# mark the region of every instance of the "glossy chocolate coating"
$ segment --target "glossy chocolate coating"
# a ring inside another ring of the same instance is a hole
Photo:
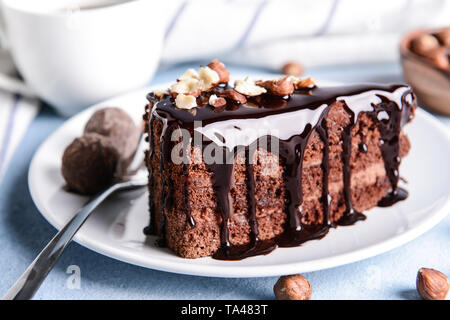
[[[343,149],[342,153],[344,194],[346,210],[343,216],[336,224],[349,225],[366,218],[363,214],[354,210],[351,197],[351,169],[350,164],[352,137],[351,133],[362,111],[374,119],[380,133],[381,150],[387,175],[392,186],[391,191],[380,202],[380,206],[391,205],[406,198],[407,192],[398,187],[398,168],[400,163],[399,138],[402,126],[411,119],[415,104],[415,96],[407,85],[382,85],[370,84],[339,87],[328,87],[297,90],[289,96],[281,97],[265,94],[255,97],[248,97],[246,104],[237,104],[230,100],[224,108],[215,108],[198,100],[199,106],[194,113],[176,108],[173,98],[167,97],[160,101],[149,93],[148,99],[153,107],[149,127],[152,128],[152,122],[156,117],[164,123],[160,146],[162,151],[161,168],[169,160],[170,146],[169,128],[180,128],[199,133],[207,138],[200,147],[204,149],[211,143],[234,156],[240,146],[246,150],[246,169],[247,175],[250,234],[251,242],[244,246],[233,246],[229,240],[227,224],[233,213],[230,197],[233,164],[219,163],[206,164],[213,175],[213,186],[218,201],[217,205],[223,221],[220,238],[221,246],[213,257],[218,259],[235,260],[255,255],[268,253],[278,246],[285,247],[297,246],[308,240],[322,238],[333,225],[330,221],[330,200],[328,187],[329,161],[329,144],[325,119],[332,105],[336,102],[343,101],[345,110],[351,115],[351,122],[343,131]],[[280,146],[278,156],[283,158],[286,195],[285,208],[288,218],[284,233],[272,240],[262,241],[258,239],[254,194],[255,184],[252,164],[247,160],[252,158],[250,145],[256,142],[250,132],[258,132],[257,138],[276,139]],[[303,198],[302,187],[302,167],[304,152],[310,136],[316,129],[324,145],[322,165],[323,177],[322,203],[325,215],[322,225],[307,226],[302,224],[299,217]],[[170,195],[163,194],[163,208],[170,205]],[[218,94],[229,87],[223,86],[214,90]],[[188,213],[191,226],[195,227],[195,222]],[[155,142],[151,133],[151,151]],[[195,125],[196,121],[201,121],[201,128]],[[273,133],[273,126],[279,129],[277,133]],[[163,191],[166,180],[163,176]]]

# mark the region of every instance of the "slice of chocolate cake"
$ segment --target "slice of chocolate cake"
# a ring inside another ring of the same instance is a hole
[[[352,224],[365,218],[363,212],[375,206],[388,206],[407,197],[407,192],[398,187],[400,160],[410,149],[409,139],[402,133],[402,127],[413,118],[416,106],[415,95],[407,85],[357,85],[338,87],[317,87],[310,79],[302,80],[292,77],[269,81],[237,80],[232,88],[228,85],[229,75],[223,64],[216,60],[197,71],[189,70],[166,92],[153,92],[148,95],[149,103],[144,117],[147,127],[149,146],[146,161],[149,170],[150,224],[145,231],[157,235],[177,254],[186,258],[209,256],[219,259],[233,260],[270,252],[277,247],[297,246],[309,240],[323,238],[331,227]]]

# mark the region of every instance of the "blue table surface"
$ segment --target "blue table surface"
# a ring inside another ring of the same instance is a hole
[[[274,299],[273,290],[277,277],[254,278],[217,278],[182,275],[152,270],[132,265],[101,255],[73,242],[68,248],[49,275],[36,295],[36,299],[247,299]],[[313,299],[419,299],[415,286],[415,276],[420,267],[436,268],[450,276],[450,216],[447,216],[441,223],[413,241],[381,255],[343,266],[304,274],[311,283],[313,290]],[[43,107],[36,119],[31,124],[24,138],[16,151],[6,175],[0,186],[0,296],[6,292],[55,233],[55,229],[47,223],[37,210],[30,196],[27,181],[28,168],[33,155],[42,142],[65,121],[49,107]],[[373,64],[369,65],[311,68],[306,73],[317,79],[347,82],[403,82],[400,65],[396,64]],[[196,67],[197,63],[159,70],[151,84],[172,81],[188,67]],[[79,266],[81,273],[80,289],[67,285],[70,275],[66,271],[71,264]],[[234,74],[239,73],[248,74],[265,72],[265,70],[234,66],[229,69]],[[450,129],[450,118],[440,118]]]

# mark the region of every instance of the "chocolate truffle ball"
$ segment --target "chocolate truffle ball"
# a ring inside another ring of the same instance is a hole
[[[97,133],[109,138],[111,142],[118,152],[122,161],[125,162],[124,165],[126,167],[132,159],[138,145],[141,132],[129,115],[121,109],[113,107],[109,107],[107,108],[101,109],[95,112],[85,126],[84,133]]]
[[[98,193],[113,183],[119,159],[119,155],[117,150],[109,138],[96,133],[88,133],[81,137],[75,139],[66,149],[63,155],[62,162],[62,174],[69,188],[81,194],[85,194],[90,195]]]

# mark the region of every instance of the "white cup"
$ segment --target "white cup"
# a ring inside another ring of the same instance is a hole
[[[71,115],[92,104],[121,93],[144,86],[150,81],[158,64],[163,42],[166,21],[160,1],[138,0],[131,1],[109,0],[2,0],[2,7],[6,30],[7,45],[18,69],[25,80],[27,86],[41,98],[53,106],[63,115]],[[84,8],[91,5],[90,9]]]

